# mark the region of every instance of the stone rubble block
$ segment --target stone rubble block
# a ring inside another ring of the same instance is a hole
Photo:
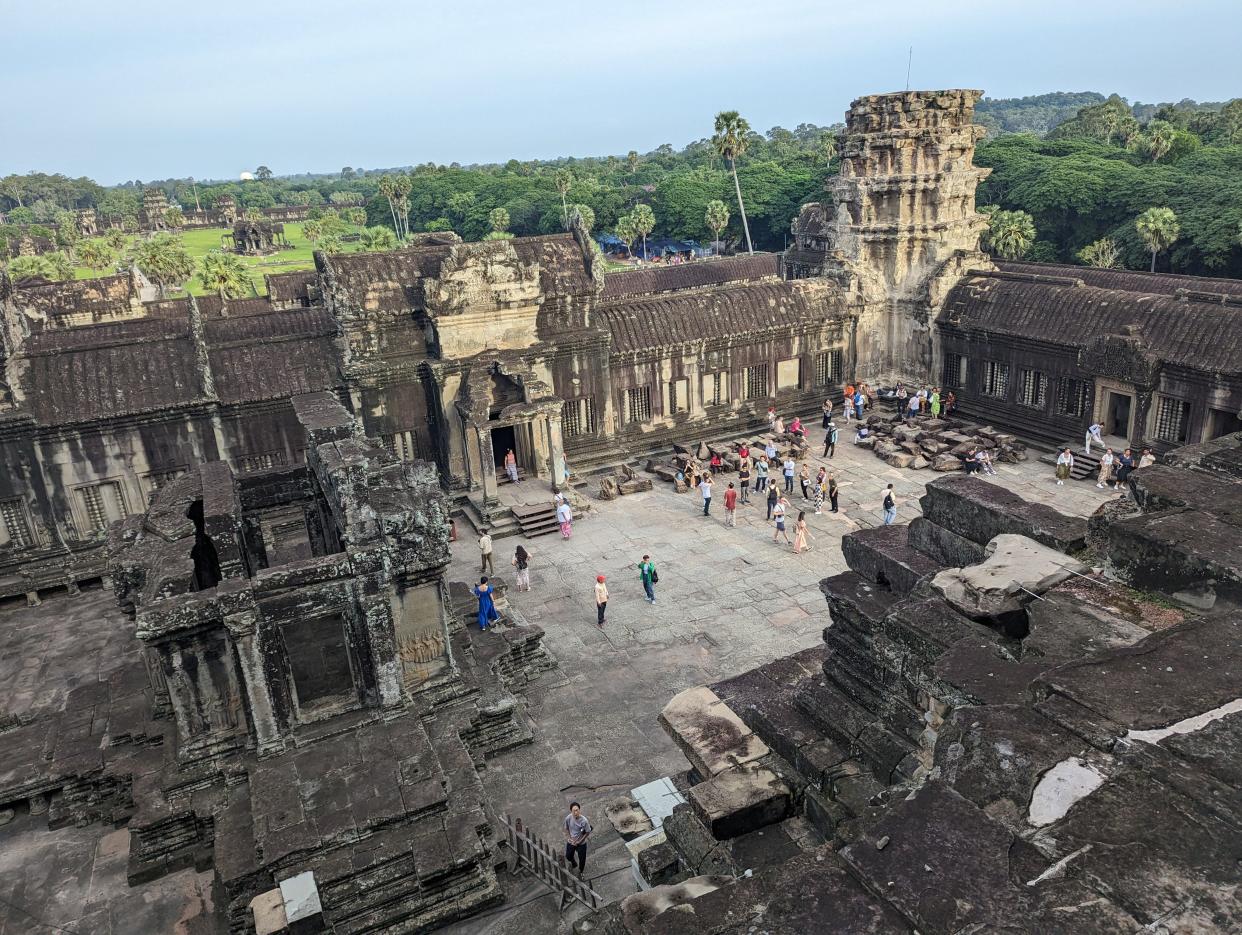
[[[690,789],[687,799],[696,814],[717,840],[732,838],[780,821],[788,815],[792,802],[792,790],[773,770],[753,763],[728,768]]]
[[[923,517],[981,545],[985,545],[999,534],[1024,535],[1060,552],[1076,552],[1085,545],[1087,526],[1086,519],[1066,515],[1044,504],[1030,503],[1008,489],[976,477],[962,474],[948,474],[929,483],[920,501]]]
[[[735,766],[749,763],[768,755],[770,750],[732,710],[709,687],[699,686],[680,692],[665,706],[659,717],[661,725],[686,756],[701,777],[708,778],[719,774]]]
[[[971,618],[993,618],[1016,612],[1029,602],[1077,573],[1084,574],[1089,571],[1088,567],[1055,550],[1042,545],[1029,538],[1015,535],[998,535],[987,546],[984,562],[957,569],[946,569],[932,578],[932,587],[957,609]]]

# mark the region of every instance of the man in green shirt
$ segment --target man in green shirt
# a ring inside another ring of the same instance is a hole
[[[654,604],[656,599],[653,585],[659,580],[654,563],[650,559],[650,555],[644,555],[639,566],[640,574],[644,589],[646,593],[646,598],[650,603]]]

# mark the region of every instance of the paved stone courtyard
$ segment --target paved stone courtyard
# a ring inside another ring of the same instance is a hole
[[[536,742],[492,760],[484,782],[498,809],[519,817],[552,842],[560,842],[559,824],[571,800],[579,800],[596,827],[588,872],[597,890],[612,899],[635,891],[626,850],[604,815],[605,804],[639,784],[686,769],[685,759],[660,728],[656,716],[673,695],[694,685],[721,679],[818,643],[830,617],[818,581],[846,569],[839,542],[845,533],[881,522],[880,502],[885,485],[893,483],[899,499],[898,522],[904,524],[919,514],[918,497],[935,472],[892,469],[871,452],[841,443],[833,460],[811,457],[813,472],[823,462],[835,473],[841,488],[839,514],[813,515],[813,507],[802,502],[796,478],[790,520],[805,506],[814,540],[811,552],[796,556],[785,543],[774,544],[762,496],[738,508],[737,528],[724,527],[723,492],[731,476],[720,478],[710,517],[704,517],[698,491],[677,494],[659,481],[652,491],[593,504],[592,513],[574,524],[573,538],[497,539],[495,565],[505,582],[512,582],[511,555],[519,542],[532,552],[530,593],[509,592],[510,603],[529,621],[546,629],[546,644],[559,661],[564,679],[530,694]],[[1031,461],[998,467],[998,475],[989,479],[1028,499],[1047,503],[1067,513],[1086,515],[1113,494],[1081,481],[1056,487],[1051,466],[1039,464],[1033,451]],[[507,908],[452,929],[461,933],[551,932],[557,924],[555,898],[525,876],[516,881]],[[478,581],[479,559],[475,537],[464,532],[453,546],[452,580]],[[636,567],[644,552],[651,555],[659,570],[656,605],[646,603]],[[606,627],[596,628],[593,586],[598,573],[607,575],[610,597]],[[524,498],[537,499],[533,482]]]

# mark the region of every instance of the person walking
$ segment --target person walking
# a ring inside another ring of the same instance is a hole
[[[830,504],[831,513],[839,513],[838,505],[839,487],[834,475],[829,474],[827,480],[827,491]]]
[[[826,479],[822,467],[813,484],[813,497],[814,511],[816,515],[821,515],[823,502],[825,494]]]
[[[1104,489],[1107,485],[1111,485],[1115,486],[1114,469],[1116,459],[1111,447],[1106,447],[1104,454],[1100,457],[1099,466],[1097,477],[1097,488]]]
[[[608,592],[606,584],[606,577],[601,574],[597,576],[594,591],[597,610],[597,626],[601,628],[605,625],[606,606],[608,601]]]
[[[570,810],[564,821],[564,834],[566,842],[565,859],[571,868],[575,867],[575,857],[577,874],[580,878],[584,873],[587,854],[588,841],[593,829],[590,822],[581,812],[581,807],[577,801],[570,804]]]
[[[804,501],[809,499],[809,488],[811,479],[810,464],[804,461],[798,474],[801,489],[802,497]]]
[[[780,497],[779,492],[775,485],[768,487],[767,501],[767,518],[770,522],[772,518],[774,508],[779,501]]]
[[[773,432],[777,418],[777,414],[774,405],[769,405],[767,412],[767,420],[769,427],[769,432]]]
[[[511,482],[515,484],[519,483],[519,477],[515,454],[512,449],[508,449],[505,456],[504,461],[505,470]]]
[[[738,498],[738,493],[734,486],[734,482],[729,482],[724,495],[724,504],[726,513],[725,518],[725,525],[728,527],[736,527],[736,509]]]
[[[824,442],[824,452],[823,457],[832,459],[835,455],[835,450],[839,435],[838,429],[832,421],[828,422]]]
[[[957,401],[954,393],[951,389],[944,397],[944,413],[946,417],[956,411],[957,405]]]
[[[795,532],[793,546],[793,550],[794,554],[799,554],[810,549],[808,542],[808,538],[814,540],[813,536],[809,531],[807,523],[805,519],[806,514],[805,511],[800,511],[795,526]]]
[[[510,564],[516,569],[516,590],[520,592],[525,591],[530,592],[529,566],[530,562],[530,554],[522,545],[518,545]]]
[[[1091,446],[1093,441],[1102,448],[1107,447],[1102,437],[1103,426],[1098,422],[1093,421],[1086,431],[1084,438],[1084,450],[1086,455],[1090,457],[1091,451]]]
[[[797,471],[797,465],[791,454],[783,461],[784,493],[792,493],[794,485],[794,478]]]
[[[761,456],[756,466],[756,474],[754,490],[757,493],[765,489],[768,485],[769,463],[767,454]]]
[[[1057,457],[1055,470],[1056,484],[1059,486],[1063,485],[1065,480],[1069,478],[1074,464],[1074,459],[1070,449],[1066,446]]]
[[[654,604],[656,600],[654,589],[654,584],[658,582],[658,575],[656,568],[649,555],[644,555],[639,565],[640,576],[648,602]]]
[[[572,510],[567,500],[562,497],[559,502],[556,513],[559,524],[562,537],[565,541],[572,537],[572,525],[573,515]]]
[[[495,572],[493,561],[493,542],[487,527],[481,529],[478,541],[478,546],[480,551],[481,561],[480,572],[490,572],[493,576]]]
[[[486,632],[491,623],[499,617],[493,598],[494,588],[489,583],[488,576],[483,576],[473,591],[479,602],[477,619],[481,631]]]
[[[934,387],[929,398],[930,410],[932,418],[939,418],[941,411],[941,397],[939,387]]]
[[[892,482],[885,489],[882,502],[883,522],[884,526],[893,524],[896,518],[897,503]]]
[[[785,520],[788,503],[782,495],[777,501],[773,507],[772,516],[775,521],[775,528],[773,538],[775,543],[779,537],[783,537],[787,545],[791,543],[786,528]]]
[[[698,486],[702,494],[703,506],[703,515],[708,516],[710,512],[712,493],[713,480],[711,475],[704,473]]]
[[[831,425],[832,419],[833,404],[830,398],[826,398],[822,406],[822,425],[824,429],[828,429]]]
[[[843,396],[843,408],[846,418],[847,424],[852,421],[853,410],[854,388],[853,384],[848,384],[844,387]]]
[[[739,475],[738,479],[740,491],[740,499],[741,503],[745,504],[749,502],[749,489],[751,474],[751,463],[749,458],[742,458],[739,465]]]

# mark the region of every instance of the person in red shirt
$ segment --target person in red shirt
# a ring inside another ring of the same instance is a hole
[[[713,452],[710,459],[710,469],[712,474],[716,475],[720,472],[723,463],[720,454],[716,452]]]
[[[744,461],[750,457],[750,451],[747,443],[743,442],[739,448],[738,451],[739,458]]]
[[[733,482],[729,482],[728,487],[724,495],[724,501],[726,513],[725,518],[725,525],[731,527],[736,527],[736,509],[738,494]]]

